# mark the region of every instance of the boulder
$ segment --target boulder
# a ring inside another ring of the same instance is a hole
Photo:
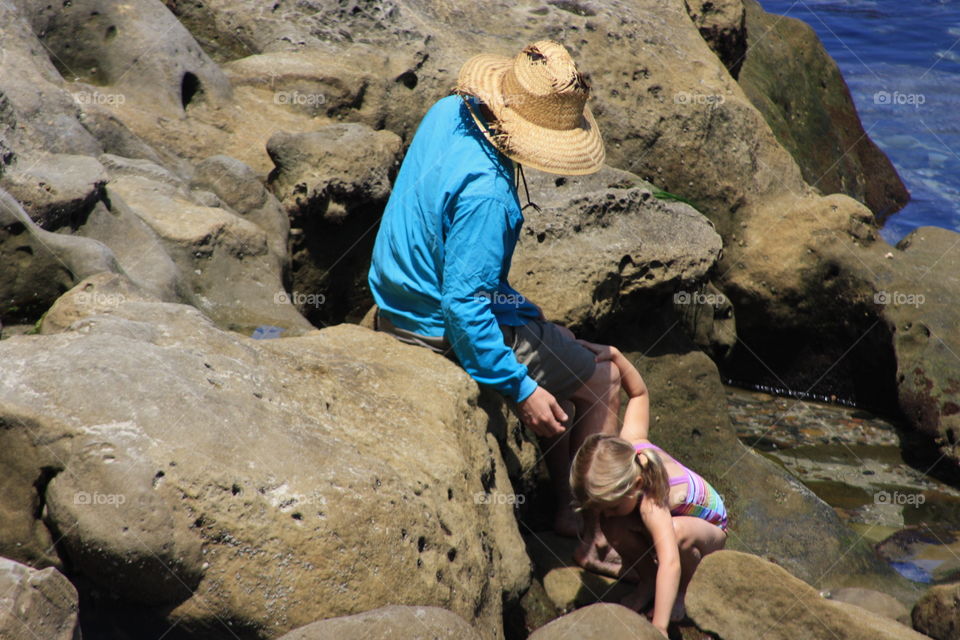
[[[0,186],[18,200],[29,213],[32,219],[42,228],[52,230],[68,225],[75,228],[83,222],[96,202],[100,200],[107,177],[104,167],[95,159],[87,156],[59,154],[36,154],[27,162],[18,162],[8,170],[0,181]]]
[[[913,608],[911,615],[913,625],[916,630],[938,640],[954,640],[960,636],[960,584],[953,583],[933,586],[922,595]]]
[[[654,197],[651,187],[632,174],[606,169],[590,180],[560,180],[539,175],[531,180],[535,201],[543,210],[526,209],[524,227],[511,265],[511,283],[521,294],[530,296],[552,321],[592,335],[600,334],[639,297],[674,291],[702,280],[720,257],[722,242],[711,222],[685,203],[662,201]]]
[[[202,100],[217,102],[229,99],[231,91],[229,82],[189,33],[166,8],[160,0],[137,0],[122,6],[104,0],[76,0],[64,7],[54,7],[40,4],[20,3],[27,19],[62,76],[69,82],[78,81],[87,85],[81,89],[91,102],[99,102],[98,95],[114,97],[110,102],[135,108],[144,105],[162,109],[173,117],[181,117],[189,105]]]
[[[26,16],[27,2],[2,2],[0,6],[0,21],[4,26],[0,41],[3,69],[16,69],[17,73],[6,73],[0,76],[0,137],[4,142],[0,146],[0,174],[5,167],[22,155],[25,163],[22,167],[29,167],[35,154],[60,154],[96,156],[104,150],[95,138],[77,119],[77,103],[81,98],[73,95],[62,87],[62,80],[43,45],[34,34]]]
[[[880,222],[906,204],[910,196],[891,162],[864,131],[848,88],[836,64],[827,53],[813,29],[803,21],[791,17],[767,13],[756,0],[744,0],[748,49],[743,52],[743,66],[738,80],[748,98],[763,115],[779,142],[794,157],[802,172],[804,180],[825,194],[844,193],[867,205]]]
[[[523,593],[530,584],[529,560],[511,550],[524,549],[510,505],[487,494],[513,494],[495,438],[487,434],[488,415],[478,408],[478,387],[464,372],[443,357],[360,327],[343,325],[296,338],[256,341],[218,329],[194,308],[131,296],[105,301],[106,284],[94,282],[91,290],[83,282],[50,309],[51,330],[76,317],[65,331],[39,336],[16,336],[1,342],[0,404],[6,455],[17,456],[22,470],[9,482],[17,492],[0,496],[5,511],[16,511],[24,521],[39,515],[25,498],[33,489],[46,506],[44,523],[60,540],[57,547],[98,607],[146,605],[136,624],[164,629],[175,620],[181,633],[215,637],[272,638],[316,620],[366,611],[388,603],[445,607],[476,627],[483,638],[502,638],[502,601]],[[57,443],[57,464],[46,463],[47,443]],[[6,554],[20,541],[5,538]]]
[[[205,206],[198,203],[193,194],[181,186],[133,175],[124,175],[109,182],[107,188],[108,197],[126,216],[125,208],[145,224],[106,219],[88,233],[102,235],[105,242],[124,243],[127,229],[135,231],[132,237],[147,245],[141,248],[128,243],[129,261],[124,267],[135,273],[143,269],[143,279],[156,282],[144,259],[163,264],[169,284],[156,283],[153,288],[167,292],[172,285],[181,300],[191,303],[222,326],[248,333],[260,325],[277,326],[292,332],[308,330],[312,327],[293,307],[282,283],[282,258],[271,252],[267,233],[261,227],[226,208]],[[176,266],[176,276],[170,270],[170,262]]]
[[[276,640],[418,640],[426,638],[433,640],[480,640],[481,636],[461,617],[449,611],[436,607],[388,606],[363,613],[315,622],[285,634]]]
[[[337,218],[347,215],[351,208],[385,203],[389,195],[392,180],[399,166],[400,138],[388,131],[375,131],[366,126],[350,123],[326,126],[316,131],[296,133],[276,132],[268,141],[267,150],[275,166],[270,178],[270,187],[291,215]]]
[[[600,602],[617,603],[630,594],[634,588],[632,584],[619,581],[613,578],[596,574],[585,570],[573,562],[573,557],[578,541],[574,539],[561,537],[550,531],[540,531],[534,532],[525,527],[525,537],[527,549],[534,564],[536,576],[541,579],[544,592],[556,611],[565,613]]]
[[[81,635],[77,617],[78,607],[77,592],[68,580],[54,568],[37,570],[6,558],[0,558],[0,637],[10,640],[80,640]]]
[[[645,617],[621,605],[600,603],[588,606],[561,617],[538,629],[529,636],[530,640],[558,640],[574,637],[585,640],[662,640],[662,636]]]
[[[120,266],[110,249],[96,240],[52,232],[42,229],[10,194],[0,189],[0,261],[4,266],[0,278],[0,322],[35,322],[59,296],[85,277],[104,271],[119,272]]]
[[[852,640],[921,640],[926,637],[899,623],[856,606],[823,598],[817,591],[776,564],[750,554],[733,551],[719,551],[705,557],[693,577],[687,591],[685,602],[688,615],[700,629],[717,635],[725,640],[754,639],[760,635],[765,638],[791,640],[798,638],[813,640],[842,638]]]
[[[734,78],[738,78],[742,66],[747,53],[748,37],[743,0],[685,0],[685,6],[690,17],[709,46],[717,55]]]
[[[292,262],[292,298],[308,319],[319,326],[348,319],[357,320],[372,302],[366,280],[377,225],[390,192],[391,182],[399,165],[401,140],[389,131],[375,131],[363,125],[351,123],[325,126],[315,131],[296,133],[278,132],[271,136],[266,148],[275,166],[268,183],[290,217],[293,234],[291,246]]]
[[[271,253],[285,265],[288,261],[287,248],[290,225],[288,216],[274,195],[268,190],[249,166],[238,160],[225,155],[216,155],[206,159],[197,166],[190,187],[207,189],[233,210],[265,231]]]

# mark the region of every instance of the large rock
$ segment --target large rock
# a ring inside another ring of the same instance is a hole
[[[559,618],[540,628],[529,636],[530,640],[560,640],[574,637],[584,640],[662,640],[662,636],[645,617],[625,607],[615,604],[594,604]]]
[[[688,13],[704,39],[721,60],[734,78],[738,77],[747,52],[748,36],[744,4],[743,0],[684,0]]]
[[[207,100],[218,102],[229,98],[231,89],[228,80],[187,31],[159,0],[137,0],[123,5],[101,0],[75,0],[64,7],[25,2],[18,3],[60,73],[67,81],[89,83],[81,90],[81,99],[97,102],[97,94],[114,97],[114,101],[136,107],[148,105],[152,108],[161,108],[172,116],[181,115],[194,101]]]
[[[45,153],[95,156],[104,151],[97,140],[77,121],[77,99],[62,87],[62,79],[43,46],[34,34],[26,18],[19,7],[26,3],[0,2],[0,21],[4,26],[0,39],[0,60],[5,70],[15,69],[16,73],[0,73],[0,174],[4,173],[5,167],[22,156],[24,169],[34,161],[33,154]]]
[[[763,115],[779,141],[797,162],[806,181],[824,193],[844,193],[866,204],[881,222],[906,204],[909,194],[890,161],[864,131],[849,91],[836,64],[826,52],[812,28],[802,21],[786,16],[766,13],[757,0],[742,0],[746,10],[746,30],[749,47],[744,53],[743,67],[738,79],[747,96]]]
[[[215,155],[197,165],[195,174],[191,182],[191,187],[206,189],[214,194],[233,210],[263,229],[267,235],[267,242],[271,252],[286,265],[288,260],[287,247],[290,226],[289,217],[274,195],[268,190],[250,167],[238,160],[222,155]]]
[[[734,551],[718,551],[704,558],[693,577],[685,598],[687,613],[700,629],[716,634],[726,640],[751,640],[758,637],[788,640],[800,638],[812,640],[921,640],[926,637],[901,624],[856,606],[825,599],[814,589],[775,564],[753,555]]]
[[[68,225],[76,228],[83,222],[96,202],[100,200],[107,176],[103,166],[95,159],[87,156],[58,154],[39,154],[27,161],[20,162],[5,173],[0,185],[20,202],[38,225],[47,230],[53,230]]]
[[[390,192],[391,182],[399,166],[401,140],[389,131],[376,131],[364,125],[352,123],[325,126],[315,131],[292,133],[280,131],[270,137],[266,148],[275,166],[268,182],[290,217],[294,233],[291,249],[293,264],[292,280],[293,298],[305,315],[318,326],[355,318],[372,303],[366,280],[377,225]],[[309,305],[310,299],[321,302]]]
[[[484,638],[502,638],[501,603],[525,592],[530,580],[529,561],[509,550],[524,548],[509,503],[485,498],[487,493],[512,494],[496,440],[487,430],[488,415],[478,408],[478,386],[454,364],[432,353],[355,326],[343,325],[294,339],[255,341],[216,328],[193,307],[117,296],[105,303],[103,284],[71,291],[49,311],[53,328],[77,317],[62,334],[14,337],[0,343],[0,403],[5,451],[23,461],[9,484],[20,497],[37,490],[46,505],[46,523],[59,540],[57,549],[106,607],[117,598],[121,608],[137,601],[149,605],[138,624],[163,626],[179,620],[178,630],[207,637],[271,638],[319,619],[352,614],[392,603],[440,606],[476,625]],[[23,500],[12,506],[5,492],[0,502],[24,522],[38,516]],[[6,537],[2,553],[16,552],[19,541]],[[47,443],[56,443],[59,455],[47,462]],[[228,631],[217,620],[232,621]]]
[[[0,189],[0,261],[4,266],[0,275],[0,322],[34,322],[63,293],[85,277],[104,271],[119,272],[120,268],[115,256],[108,247],[96,240],[50,232],[40,227],[11,195]]]
[[[960,584],[944,584],[934,586],[927,590],[914,606],[911,616],[914,628],[919,631],[937,640],[955,640],[960,637]]]
[[[511,266],[511,283],[521,294],[530,296],[552,321],[595,335],[604,330],[640,296],[674,291],[702,280],[720,257],[722,242],[711,222],[685,203],[660,201],[653,196],[652,188],[632,174],[606,168],[597,174],[586,178],[557,179],[541,173],[531,177],[531,197],[543,210],[526,209],[523,231]]]
[[[270,238],[264,229],[227,208],[200,204],[193,193],[180,186],[134,175],[123,175],[107,183],[107,194],[125,216],[125,207],[149,228],[149,233],[131,220],[126,228],[137,231],[135,237],[147,245],[144,249],[128,245],[133,251],[124,267],[135,272],[156,249],[157,244],[151,245],[152,236],[177,269],[175,288],[181,300],[191,303],[222,326],[248,333],[260,325],[277,326],[293,332],[308,330],[312,326],[293,307],[282,282],[283,257],[271,251]],[[101,226],[104,241],[124,242],[125,232],[109,227],[118,225],[117,220],[104,220]],[[143,278],[150,278],[153,270],[147,270]],[[164,262],[163,257],[154,255],[153,259]]]
[[[9,640],[80,640],[81,636],[77,618],[78,602],[77,592],[68,580],[54,568],[37,570],[6,558],[0,558],[0,637]]]
[[[857,606],[867,610],[877,615],[887,617],[909,626],[911,625],[910,611],[905,605],[895,598],[887,594],[871,589],[859,587],[847,587],[824,592],[825,596],[832,600]]]
[[[449,611],[435,607],[388,606],[382,608],[354,615],[315,622],[287,633],[276,640],[419,640],[428,638],[432,640],[480,640],[480,635],[459,616]]]

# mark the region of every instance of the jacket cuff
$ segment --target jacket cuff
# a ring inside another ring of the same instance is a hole
[[[538,386],[537,382],[527,375],[522,382],[521,382],[516,400],[517,404],[525,400],[535,391]]]

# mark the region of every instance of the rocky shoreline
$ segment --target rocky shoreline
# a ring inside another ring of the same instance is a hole
[[[564,42],[591,77],[594,110],[607,144],[609,166],[587,178],[529,175],[532,200],[510,281],[554,319],[589,339],[617,344],[645,375],[656,439],[716,485],[732,514],[729,550],[710,556],[690,587],[689,621],[674,630],[680,637],[753,638],[761,626],[769,637],[923,638],[870,605],[886,594],[910,609],[920,594],[854,529],[784,467],[741,444],[720,376],[846,398],[902,418],[920,448],[957,468],[960,419],[960,286],[955,275],[957,233],[923,227],[892,248],[879,237],[877,224],[907,198],[893,167],[863,132],[842,78],[808,26],[765,14],[754,0],[471,3],[384,0],[264,5],[248,0],[35,3],[0,0],[0,332],[1,590],[0,635],[16,638],[243,638],[560,638],[575,628],[582,637],[658,637],[643,617],[608,602],[621,586],[568,565],[568,543],[543,531],[551,508],[537,444],[500,401],[445,359],[370,330],[365,276],[375,230],[402,155],[426,107],[450,91],[461,62],[478,51],[508,52],[544,36]],[[938,639],[957,610],[946,584],[919,598],[912,626]],[[838,604],[819,595],[828,591],[864,605]]]

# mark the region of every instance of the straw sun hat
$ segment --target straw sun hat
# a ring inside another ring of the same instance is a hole
[[[589,96],[589,88],[566,49],[556,42],[542,40],[525,47],[514,59],[490,54],[477,55],[466,62],[460,70],[456,92],[474,96],[487,106],[496,118],[489,131],[472,108],[472,115],[489,141],[508,157],[518,163],[551,173],[570,175],[581,175],[595,172],[603,166],[605,155],[604,146],[595,120],[586,102]]]

